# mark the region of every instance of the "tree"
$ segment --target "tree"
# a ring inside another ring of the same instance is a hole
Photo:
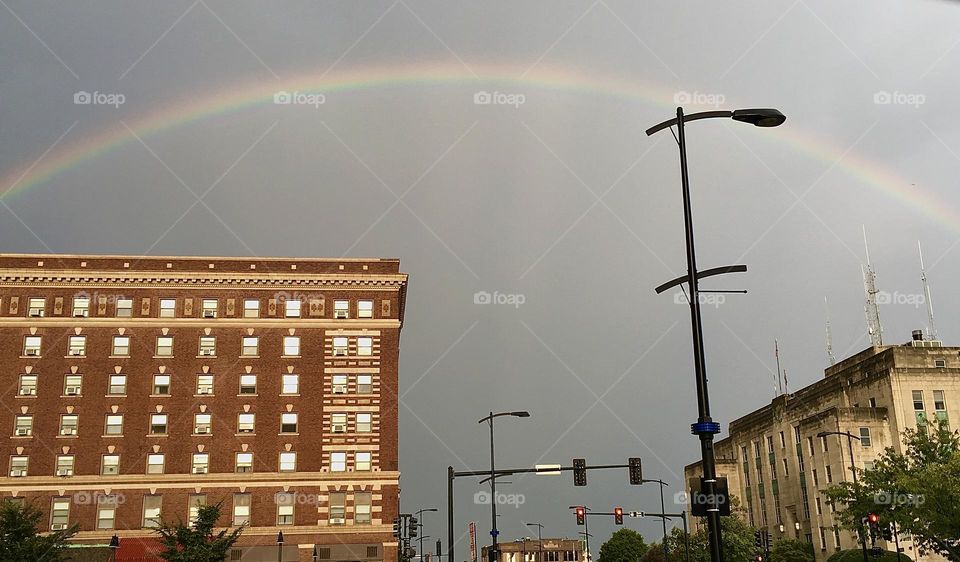
[[[220,515],[222,503],[210,506],[203,506],[199,508],[196,520],[192,525],[187,525],[181,520],[174,524],[164,522],[156,529],[165,550],[158,555],[168,562],[222,562],[246,526],[242,525],[232,530],[224,529],[214,534],[214,529]]]
[[[908,429],[903,432],[904,453],[899,453],[892,447],[888,447],[876,461],[874,469],[869,471],[857,470],[858,483],[844,482],[828,488],[824,493],[839,509],[840,520],[843,526],[859,533],[863,531],[862,519],[871,513],[876,513],[880,518],[880,526],[885,526],[895,522],[899,532],[912,534],[917,545],[922,549],[934,551],[954,562],[960,562],[960,433],[951,430],[944,421],[933,427],[922,425],[916,430]]]
[[[862,550],[858,549],[851,549],[838,552],[828,558],[827,562],[863,562],[863,557]],[[884,562],[912,562],[912,558],[905,554],[901,553],[899,560],[896,553],[888,551],[884,551],[882,556],[878,558],[869,557],[871,561]]]
[[[770,554],[770,562],[815,562],[815,557],[812,543],[800,540],[787,538],[783,538],[775,542]]]
[[[63,552],[67,545],[67,540],[77,532],[78,528],[76,524],[64,530],[42,535],[37,532],[44,513],[31,502],[20,503],[5,499],[0,504],[0,562],[21,562],[31,560],[42,560],[46,562],[59,562],[65,559]]]
[[[647,552],[648,548],[641,534],[633,530],[624,528],[617,531],[601,546],[599,554],[599,562],[639,562]]]

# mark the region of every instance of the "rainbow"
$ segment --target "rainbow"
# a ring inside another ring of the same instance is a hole
[[[320,93],[329,98],[339,92],[409,87],[442,86],[476,86],[477,90],[500,90],[518,92],[541,89],[593,95],[604,95],[673,108],[674,89],[611,77],[603,78],[575,68],[538,66],[528,72],[526,68],[505,66],[473,66],[469,69],[460,64],[424,63],[404,66],[369,66],[327,73],[309,72],[281,81],[262,80],[217,90],[207,95],[194,95],[173,101],[146,115],[127,121],[127,125],[142,138],[202,120],[259,106],[272,105],[274,94],[280,91]],[[772,142],[786,143],[793,149],[824,162],[832,163],[843,156],[836,167],[855,179],[880,191],[953,229],[960,225],[960,212],[928,192],[910,187],[912,183],[890,168],[867,159],[824,137],[807,132],[788,120],[787,126],[768,135]],[[8,171],[0,179],[0,199],[6,199],[43,185],[59,175],[83,163],[103,156],[120,147],[137,140],[125,126],[116,126],[85,137],[77,141],[59,144],[50,151]]]

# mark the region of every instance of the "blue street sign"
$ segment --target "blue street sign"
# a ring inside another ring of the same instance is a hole
[[[491,530],[490,533],[491,536],[497,536],[499,533],[499,531],[497,530]]]

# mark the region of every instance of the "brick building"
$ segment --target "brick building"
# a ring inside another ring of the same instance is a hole
[[[544,538],[540,540],[526,537],[521,539],[498,543],[500,557],[498,562],[581,562],[585,560],[583,541],[578,539],[560,538]],[[489,560],[489,545],[481,548],[481,561]]]
[[[767,530],[775,540],[786,537],[812,542],[817,560],[824,561],[837,550],[860,548],[855,534],[839,527],[835,511],[821,491],[852,477],[850,455],[857,470],[869,470],[887,446],[903,452],[902,430],[942,420],[960,420],[960,347],[943,347],[940,341],[923,340],[918,331],[907,344],[870,347],[827,368],[823,379],[786,395],[779,396],[770,403],[729,423],[729,436],[716,443],[717,474],[728,478],[729,493],[739,499],[749,525]],[[909,536],[899,535],[901,549],[914,560],[938,562],[944,558],[917,550]],[[701,463],[697,462],[684,469],[687,482],[702,475]],[[691,529],[706,522],[700,518],[691,518]],[[878,541],[878,545],[893,551],[895,544]],[[851,436],[833,434],[820,436],[821,432],[845,432]],[[891,505],[877,505],[880,516]]]
[[[77,542],[105,544],[116,534],[122,542],[150,536],[157,520],[190,520],[199,505],[222,503],[221,526],[248,524],[230,560],[277,560],[277,534],[283,531],[283,560],[394,561],[397,555],[391,526],[398,504],[397,398],[399,342],[407,280],[395,259],[319,259],[0,255],[0,431],[5,469],[0,478],[0,497],[37,502],[51,531],[78,522]]]

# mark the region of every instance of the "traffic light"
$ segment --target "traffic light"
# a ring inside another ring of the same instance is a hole
[[[640,458],[633,457],[628,459],[629,473],[629,481],[631,485],[639,485],[643,483],[642,470],[642,462]]]
[[[418,535],[418,519],[415,517],[409,517],[408,538],[416,538]]]
[[[437,559],[439,560],[442,556],[442,544],[441,540],[437,540],[436,543],[436,548],[435,550]]]
[[[574,486],[586,486],[586,461],[582,458],[573,458]]]
[[[576,519],[577,525],[585,525],[585,507],[579,506],[575,508]]]
[[[400,538],[401,534],[401,519],[398,517],[393,520],[393,537]]]
[[[769,550],[773,545],[773,537],[771,533],[766,533],[766,540],[765,547],[769,552]]]
[[[759,549],[763,547],[763,536],[762,531],[758,530],[754,532],[755,543],[755,547]]]
[[[881,536],[885,541],[889,542],[893,542],[894,538],[895,531],[893,522],[888,524],[880,527]]]
[[[756,561],[757,562],[763,562],[764,560],[764,559],[763,555],[757,555],[755,559]]]
[[[623,511],[621,507],[618,506],[614,508],[614,516],[616,525],[623,525]]]

